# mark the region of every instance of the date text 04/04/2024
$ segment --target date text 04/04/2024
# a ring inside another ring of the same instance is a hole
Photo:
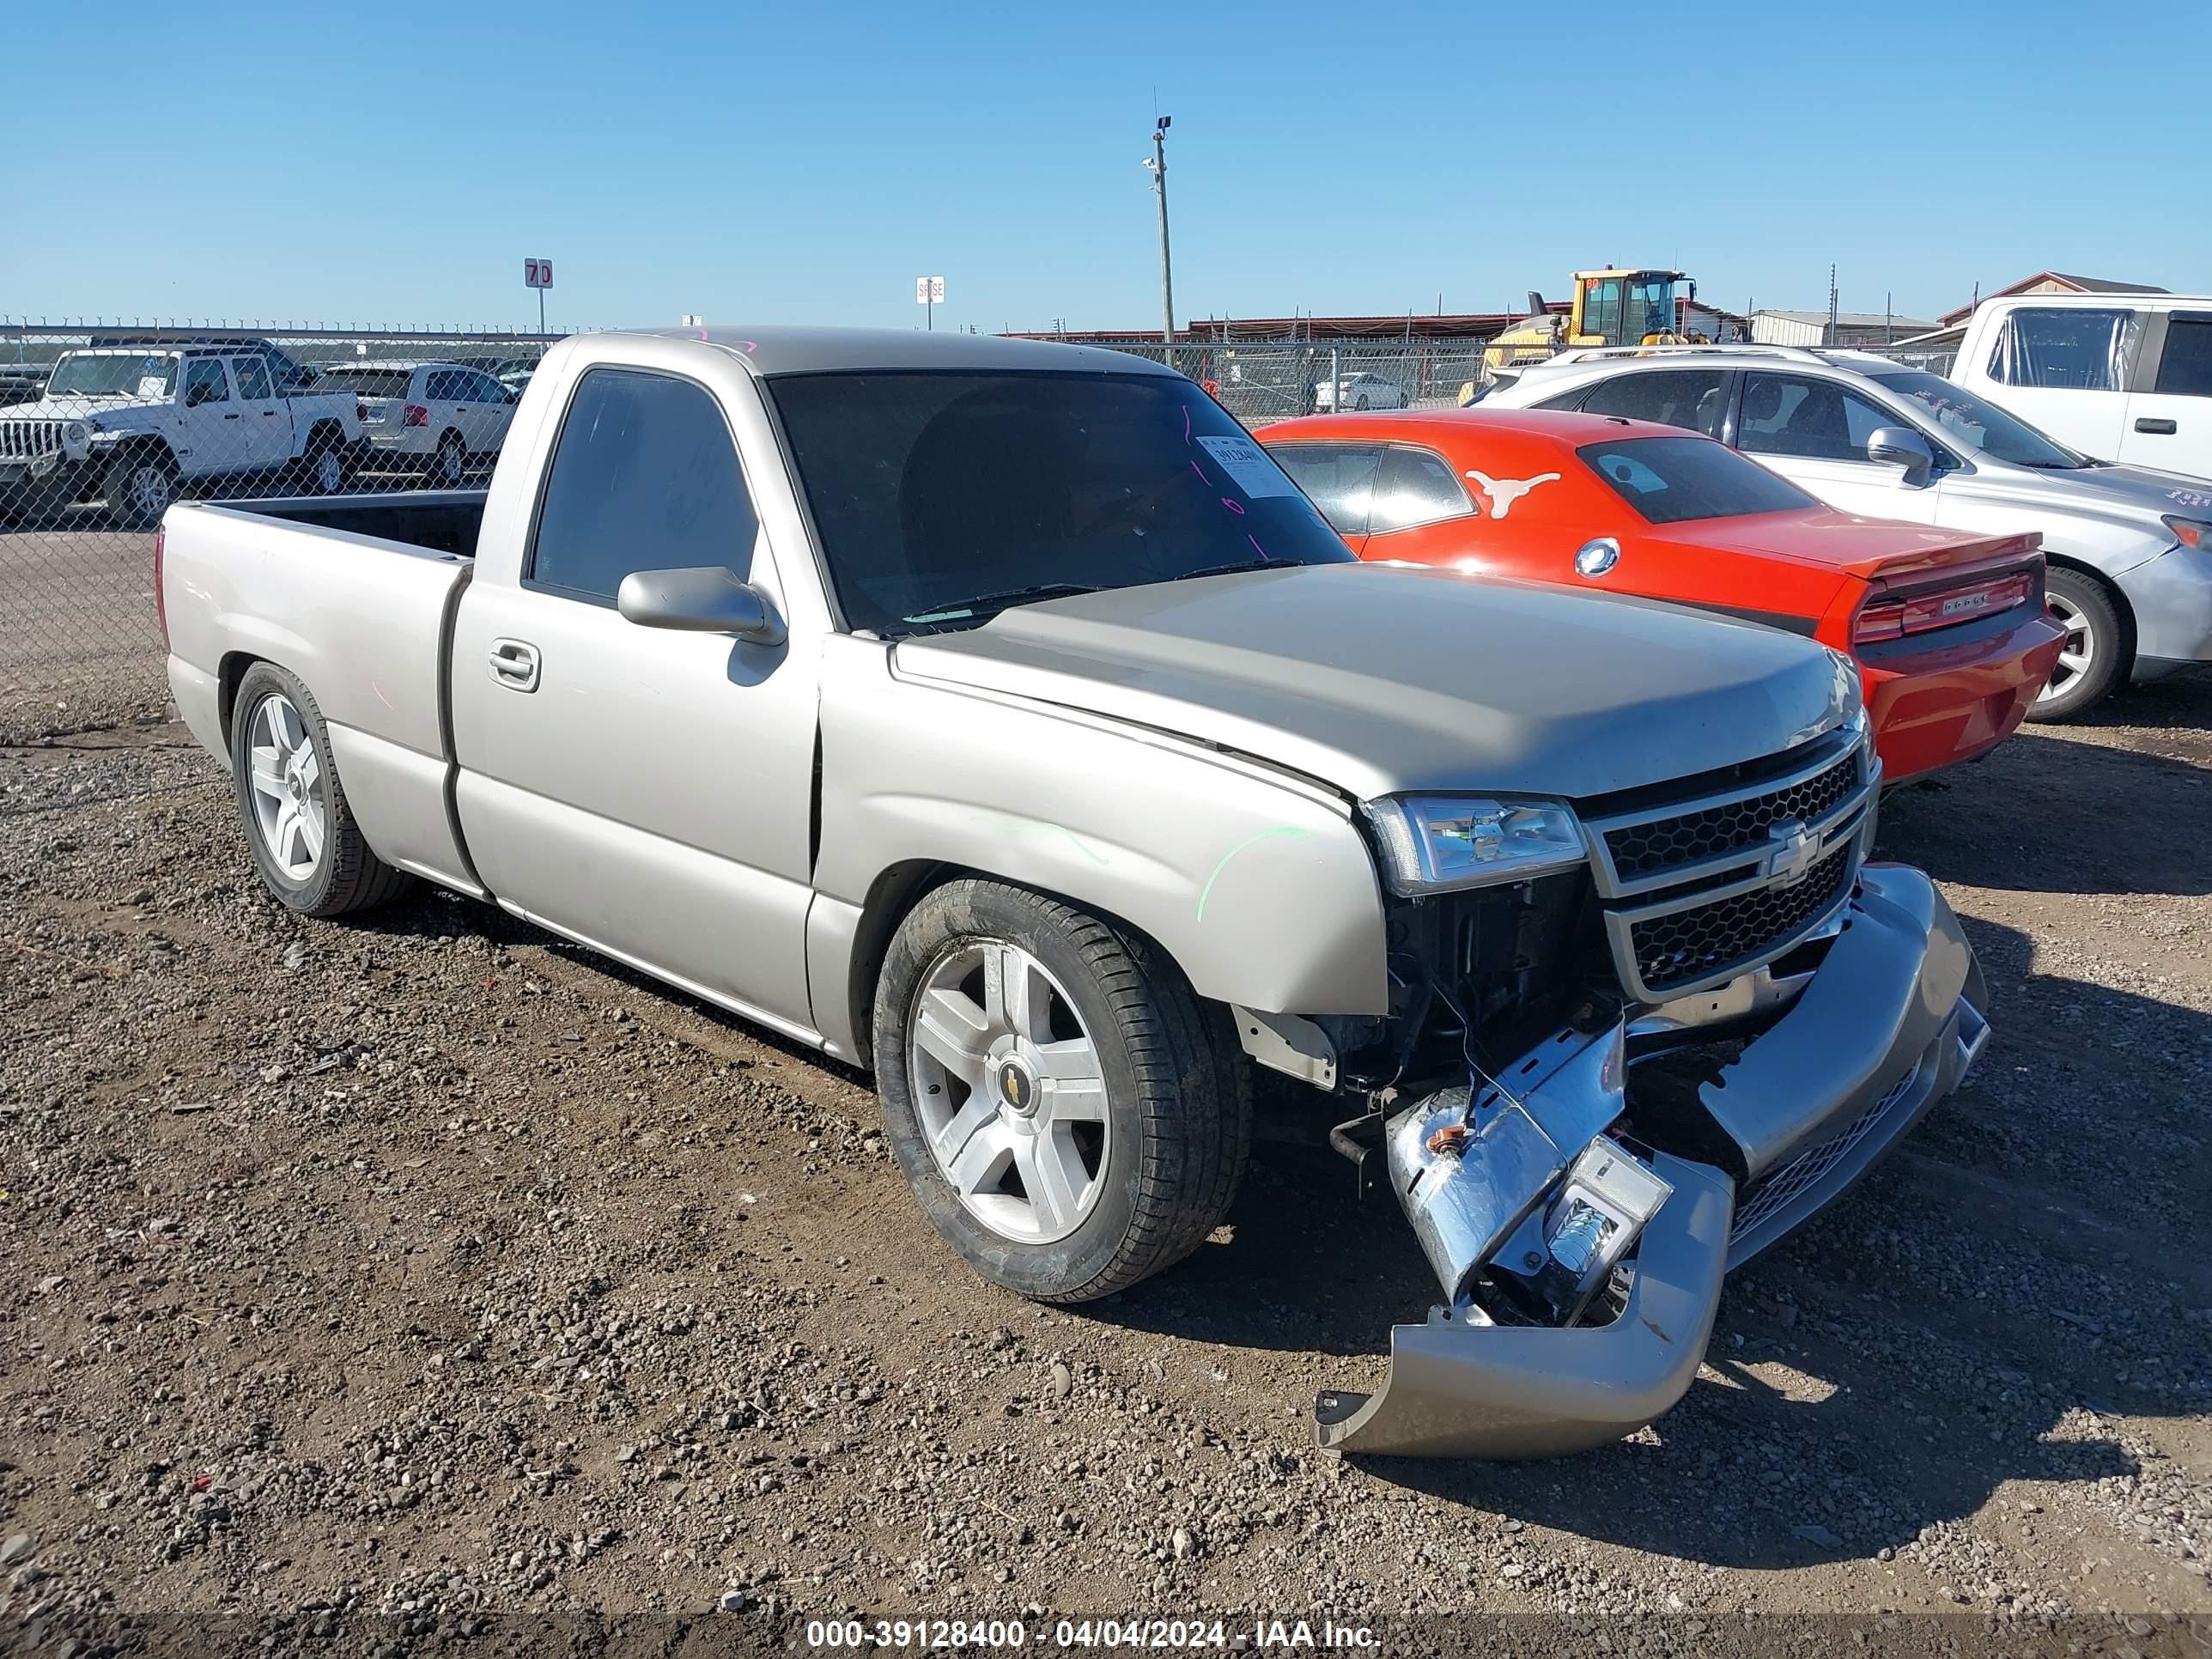
[[[1372,1649],[1376,1643],[1369,1626],[1296,1620],[1260,1620],[1248,1629],[1231,1629],[1225,1620],[1148,1619],[1062,1620],[1051,1627],[1048,1644],[1060,1648],[1146,1649],[1224,1648],[1283,1649]],[[866,1620],[809,1620],[805,1629],[807,1645],[817,1649],[931,1649],[977,1647],[1018,1649],[1029,1645],[1033,1632],[1018,1620],[972,1620],[936,1619]],[[1041,1627],[1033,1633],[1039,1646],[1047,1645],[1047,1632]]]

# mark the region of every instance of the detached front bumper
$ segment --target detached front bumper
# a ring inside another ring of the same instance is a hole
[[[1557,1455],[1589,1449],[1632,1432],[1673,1407],[1693,1381],[1709,1338],[1726,1272],[1794,1230],[1850,1186],[1962,1079],[1986,1041],[1986,994],[1971,945],[1949,908],[1925,875],[1902,866],[1867,865],[1842,931],[1795,1002],[1699,1091],[1703,1105],[1731,1151],[1732,1170],[1660,1152],[1649,1167],[1674,1189],[1639,1236],[1625,1306],[1608,1323],[1567,1328],[1493,1324],[1466,1299],[1433,1311],[1426,1323],[1393,1328],[1391,1370],[1376,1394],[1323,1393],[1316,1403],[1316,1433],[1322,1447],[1363,1454],[1513,1458]],[[1506,1180],[1524,1169],[1549,1184],[1583,1144],[1560,1145],[1557,1160],[1490,1158],[1480,1138],[1471,1142],[1454,1179]],[[1528,1095],[1529,1115],[1546,1131],[1583,1132],[1590,1103],[1544,1099],[1548,1082]],[[1549,1188],[1498,1194],[1492,1209],[1506,1219],[1536,1215]],[[1517,1252],[1540,1235],[1500,1224]],[[1434,1225],[1417,1213],[1414,1223],[1429,1247]]]

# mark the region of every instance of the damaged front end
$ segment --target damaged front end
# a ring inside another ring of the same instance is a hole
[[[1697,1375],[1727,1272],[1796,1228],[1849,1186],[1960,1081],[1986,1039],[1986,995],[1970,944],[1932,882],[1907,866],[1863,864],[1880,776],[1865,744],[1841,735],[1809,757],[1674,805],[1639,802],[1586,820],[1593,860],[1580,903],[1587,926],[1540,936],[1601,935],[1613,971],[1559,997],[1492,995],[1498,1018],[1463,1017],[1456,1033],[1472,1082],[1397,1093],[1381,1119],[1379,1160],[1444,1296],[1425,1323],[1393,1328],[1390,1374],[1375,1394],[1322,1393],[1315,1409],[1321,1445],[1363,1454],[1531,1457],[1580,1451],[1630,1434],[1672,1407]],[[1435,994],[1465,1009],[1486,994],[1461,953]],[[1530,1043],[1513,1017],[1565,1008],[1562,1021]],[[1542,969],[1524,914],[1511,964]],[[1499,1030],[1514,1032],[1510,1061],[1483,1066]],[[1575,956],[1563,943],[1550,960],[1549,983]],[[1531,902],[1523,909],[1560,913],[1571,902]]]

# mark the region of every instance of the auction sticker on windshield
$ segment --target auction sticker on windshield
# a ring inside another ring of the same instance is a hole
[[[1249,437],[1199,435],[1196,440],[1249,498],[1297,495],[1297,488],[1279,468]]]

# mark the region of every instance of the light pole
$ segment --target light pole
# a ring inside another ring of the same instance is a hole
[[[1165,179],[1164,137],[1172,122],[1170,116],[1158,116],[1152,138],[1155,154],[1144,163],[1152,173],[1158,208],[1163,312],[1163,339],[1170,368],[1175,331],[1168,204]]]

